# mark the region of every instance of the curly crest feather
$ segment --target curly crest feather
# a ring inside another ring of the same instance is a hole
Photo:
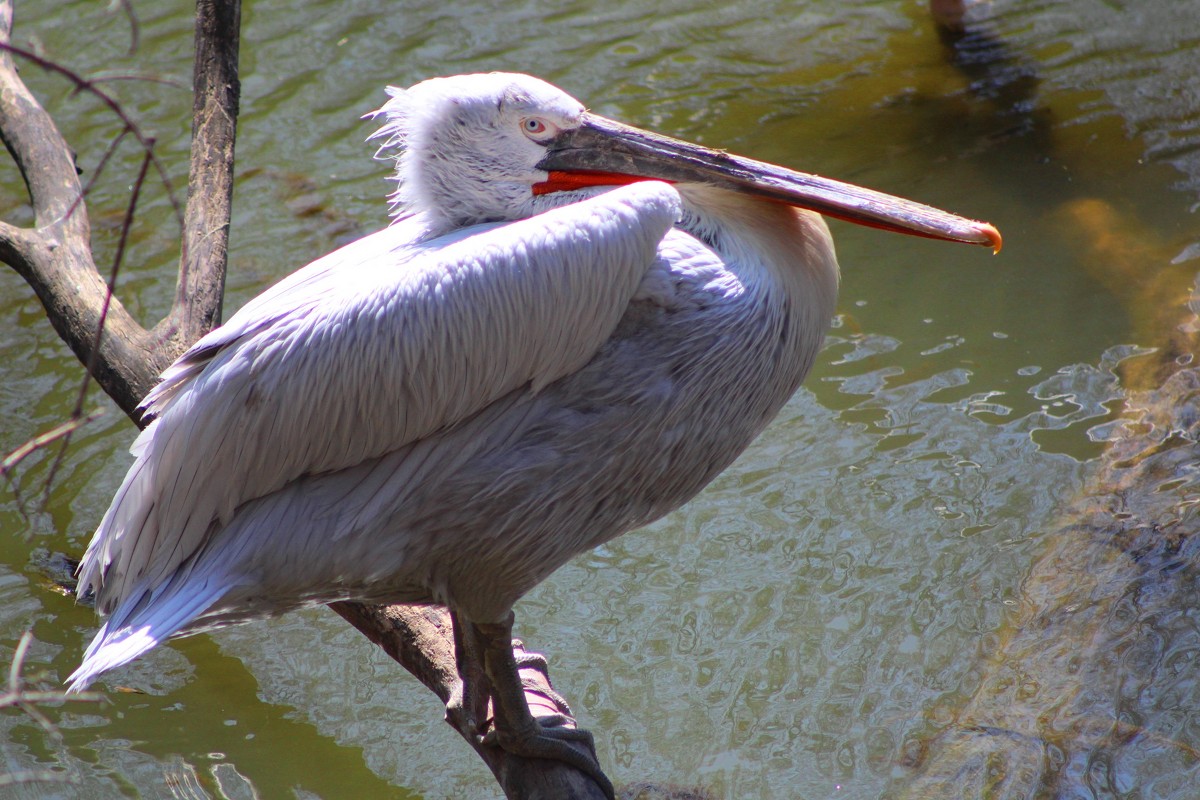
[[[544,148],[521,132],[521,123],[533,114],[560,128],[577,124],[585,108],[564,92],[543,81],[505,72],[429,79],[406,90],[388,86],[389,101],[366,118],[383,118],[383,125],[369,139],[381,141],[375,158],[395,160],[397,187],[389,196],[392,217],[401,218],[419,210],[431,216],[431,228],[441,231],[473,224],[522,218],[536,212],[529,207],[531,185],[546,178],[536,167]]]

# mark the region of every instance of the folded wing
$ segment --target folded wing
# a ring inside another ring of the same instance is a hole
[[[135,585],[152,588],[170,578],[244,503],[277,490],[301,476],[341,470],[402,447],[469,417],[519,386],[530,385],[535,390],[582,367],[611,334],[655,256],[656,246],[679,215],[679,196],[666,184],[643,182],[525,220],[478,227],[415,245],[389,228],[310,264],[251,302],[223,326],[199,341],[169,369],[142,404],[153,420],[131,448],[137,458],[91,542],[80,568],[80,591],[95,587],[100,611],[111,612]]]

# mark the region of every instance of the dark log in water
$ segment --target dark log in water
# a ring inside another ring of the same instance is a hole
[[[1200,756],[1188,742],[1196,740],[1184,710],[1195,706],[1200,648],[1200,582],[1197,507],[1200,500],[1200,371],[1193,364],[1200,340],[1197,293],[1187,282],[1195,269],[1171,269],[1162,255],[1168,249],[1140,237],[1137,227],[1097,201],[1075,201],[1063,210],[1064,229],[1079,235],[1099,276],[1116,296],[1128,299],[1140,341],[1158,343],[1155,353],[1126,361],[1119,371],[1128,399],[1107,445],[1084,489],[1041,536],[1046,546],[1021,588],[1027,611],[981,646],[978,686],[962,709],[938,713],[954,721],[912,758],[914,773],[897,781],[887,797],[929,798],[1024,798],[1126,795],[1135,786],[1146,797],[1174,795],[1200,772]]]

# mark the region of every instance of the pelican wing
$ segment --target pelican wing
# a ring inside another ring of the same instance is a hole
[[[392,228],[368,237],[308,265],[251,302],[223,326],[199,341],[170,368],[142,405],[154,419],[132,446],[136,459],[89,546],[80,569],[81,590],[96,587],[100,611],[110,612],[135,584],[151,588],[166,579],[246,502],[277,490],[301,476],[338,471],[395,450],[462,421],[522,385],[537,389],[582,367],[612,333],[655,255],[657,245],[680,213],[678,195],[666,184],[643,182],[525,220],[473,228],[416,245]]]

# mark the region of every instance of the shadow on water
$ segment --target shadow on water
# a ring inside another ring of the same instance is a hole
[[[1094,277],[1125,306],[1138,342],[1156,342],[1156,348],[1121,364],[1117,371],[1127,395],[1117,419],[1094,431],[1104,450],[1092,463],[1083,489],[1063,507],[1039,541],[1041,550],[1022,586],[1022,611],[979,647],[978,686],[964,706],[938,710],[953,720],[905,764],[912,772],[893,782],[887,796],[918,798],[1018,798],[1104,796],[1176,797],[1200,778],[1195,719],[1189,712],[1200,700],[1196,672],[1200,638],[1195,609],[1200,606],[1200,543],[1196,537],[1200,499],[1200,371],[1191,366],[1200,343],[1200,294],[1193,290],[1194,266],[1166,267],[1173,250],[1135,214],[1122,214],[1105,200],[1080,192],[1058,198],[1053,219]],[[1027,144],[1060,160],[1073,154],[1058,145],[1036,102],[1037,73],[984,26],[939,30],[952,64],[970,78],[973,96],[997,107],[998,116],[1018,118],[1017,132]]]
[[[1188,366],[1199,342],[1194,307],[1180,315],[1175,345],[1134,361],[1123,372],[1133,384],[1162,383],[1130,392],[1122,418],[1107,431],[1106,451],[1095,463],[1084,490],[1067,505],[1042,538],[1041,551],[1022,587],[1023,612],[980,652],[980,686],[963,707],[949,712],[954,719],[912,764],[916,775],[895,782],[894,795],[913,798],[972,797],[1017,798],[1077,796],[1079,792],[1117,797],[1136,788],[1146,797],[1173,797],[1200,778],[1195,722],[1189,712],[1200,700],[1196,671],[1200,640],[1195,611],[1200,605],[1200,542],[1196,537],[1200,488],[1196,451],[1200,436],[1200,371]]]

